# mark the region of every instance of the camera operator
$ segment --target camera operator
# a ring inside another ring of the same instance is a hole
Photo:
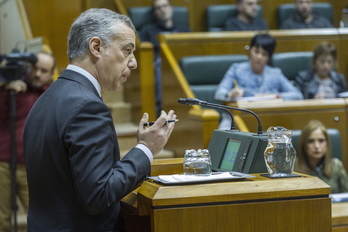
[[[9,98],[10,96],[10,90],[12,90],[16,93],[15,110],[16,111],[15,124],[16,158],[16,181],[17,195],[26,213],[28,209],[28,190],[26,172],[24,165],[23,144],[23,129],[26,118],[31,108],[39,97],[49,86],[53,81],[53,74],[55,66],[55,58],[51,54],[43,52],[36,53],[37,59],[36,65],[32,65],[27,75],[20,79],[11,81],[7,83],[4,82],[0,83],[0,197],[1,201],[0,208],[0,232],[4,232],[11,231],[11,174],[10,170],[11,152],[10,108]]]

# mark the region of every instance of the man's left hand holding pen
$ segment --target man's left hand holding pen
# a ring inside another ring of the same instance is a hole
[[[159,118],[154,122],[148,122],[149,116],[146,112],[140,121],[138,128],[138,143],[142,144],[148,147],[151,151],[153,155],[157,154],[163,149],[169,138],[174,128],[175,123],[167,123],[170,122],[177,122],[176,116],[173,110],[171,110],[167,113],[162,110]]]

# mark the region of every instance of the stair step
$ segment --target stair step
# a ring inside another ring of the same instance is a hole
[[[117,133],[119,146],[121,151],[125,150],[128,151],[134,147],[137,143],[137,131],[138,127],[134,124],[129,122],[127,123],[121,123],[115,124],[116,131]]]
[[[107,91],[102,93],[103,100],[106,104],[118,102],[124,102],[124,92],[122,88],[121,90],[113,91]]]
[[[123,123],[127,123],[132,121],[131,118],[131,106],[129,103],[121,102],[118,102],[114,103],[109,103],[107,104],[111,112],[114,122],[114,123],[118,124]]]

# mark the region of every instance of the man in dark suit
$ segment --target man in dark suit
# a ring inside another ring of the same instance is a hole
[[[294,0],[296,10],[294,14],[289,16],[282,24],[280,28],[281,29],[296,29],[317,28],[332,28],[333,26],[329,20],[323,16],[318,14],[313,13],[313,1],[311,0]]]
[[[71,27],[68,38],[68,56],[70,63],[60,76],[38,100],[32,109],[27,119],[24,135],[25,157],[28,178],[29,194],[28,231],[123,231],[122,221],[120,213],[120,199],[136,188],[150,173],[150,164],[153,158],[165,145],[174,127],[174,123],[166,123],[166,120],[176,119],[176,115],[170,110],[168,114],[163,111],[153,126],[149,127],[144,126],[149,117],[146,112],[140,121],[138,131],[138,144],[132,149],[120,161],[120,153],[112,117],[107,105],[101,100],[101,92],[115,90],[121,87],[137,64],[133,53],[135,49],[135,29],[129,18],[106,9],[89,9],[78,17]]]
[[[238,11],[237,15],[226,20],[225,25],[225,30],[228,31],[249,31],[262,30],[266,30],[268,29],[268,25],[266,21],[262,18],[258,16],[258,0],[236,0],[236,7]]]

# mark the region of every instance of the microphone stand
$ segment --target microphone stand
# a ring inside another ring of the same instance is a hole
[[[16,184],[16,175],[17,161],[16,157],[17,153],[16,146],[16,95],[14,91],[15,90],[10,90],[9,99],[9,104],[10,110],[9,114],[10,118],[11,148],[10,146],[11,154],[10,166],[11,180],[11,207],[13,219],[13,232],[17,232],[17,212],[18,208],[16,200],[17,191]]]
[[[178,103],[182,104],[191,105],[199,105],[208,107],[212,108],[223,109],[227,110],[229,113],[229,110],[228,109],[241,111],[246,112],[251,114],[257,119],[258,123],[258,130],[257,135],[263,135],[262,126],[261,122],[258,116],[252,111],[245,109],[239,108],[223,105],[212,103],[211,103],[197,99],[191,98],[179,98],[178,101]],[[233,118],[232,114],[230,114],[232,118],[233,120]]]
[[[226,106],[224,105],[225,108],[233,110],[236,110],[249,113],[253,115],[257,120],[258,122],[258,130],[257,134],[260,135],[262,135],[263,134],[262,125],[260,120],[258,116],[252,111],[245,109],[239,108],[228,106]],[[215,107],[219,106],[221,105],[217,104],[201,101],[203,102],[202,106],[206,106],[210,107],[208,106]]]

